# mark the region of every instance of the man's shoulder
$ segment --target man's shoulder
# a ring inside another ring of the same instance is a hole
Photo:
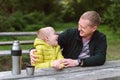
[[[69,28],[67,29],[60,34],[60,36],[66,35],[70,35],[75,33],[79,31],[78,30],[77,28]]]
[[[67,31],[78,31],[78,29],[76,28],[68,28]]]
[[[106,35],[98,30],[96,30],[95,33],[96,36],[106,36]]]
[[[66,39],[70,39],[77,36],[78,34],[78,29],[76,28],[70,28],[68,29],[67,29],[60,34],[58,40],[61,40],[62,38],[62,40]],[[58,42],[59,42],[60,41],[58,41]]]
[[[97,40],[101,39],[99,40],[104,39],[106,38],[106,35],[103,33],[97,30],[96,30],[93,36],[94,39],[99,39]]]
[[[69,33],[73,34],[79,31],[78,30],[77,28],[70,28],[65,31],[65,32],[71,34]]]

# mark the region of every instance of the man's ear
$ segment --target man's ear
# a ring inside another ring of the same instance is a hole
[[[94,26],[93,28],[93,32],[96,31],[97,27],[98,26]]]

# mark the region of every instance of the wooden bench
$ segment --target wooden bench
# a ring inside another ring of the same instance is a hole
[[[2,32],[0,33],[0,37],[3,36],[7,37],[10,36],[20,36],[18,37],[23,36],[27,36],[25,37],[30,36],[35,36],[36,34],[36,32]],[[2,46],[11,45],[12,47],[13,41],[0,41],[0,46]],[[21,43],[19,44],[24,45],[33,44],[33,40],[24,40],[19,42]],[[11,50],[0,50],[0,56],[3,55],[10,55],[11,54]],[[28,53],[30,52],[28,50],[24,50],[23,48],[22,52],[23,54]]]
[[[2,36],[7,36],[5,37],[10,36],[35,36],[36,34],[36,32],[1,32],[0,34],[0,38]],[[4,41],[0,42],[0,46],[8,45],[12,45],[13,41],[5,41],[3,42]],[[21,44],[32,44],[33,42],[33,40],[28,40],[30,41],[26,40],[28,41],[20,41]]]

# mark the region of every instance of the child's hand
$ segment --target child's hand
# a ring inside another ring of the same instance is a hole
[[[62,64],[61,64],[60,60],[56,60],[52,62],[52,67],[56,69],[56,70],[60,70],[63,69],[64,65]]]

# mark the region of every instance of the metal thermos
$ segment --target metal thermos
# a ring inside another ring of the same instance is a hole
[[[11,52],[12,58],[12,74],[15,75],[21,74],[21,68],[22,56],[21,57],[22,53],[19,41],[17,40],[16,39],[13,43]]]

